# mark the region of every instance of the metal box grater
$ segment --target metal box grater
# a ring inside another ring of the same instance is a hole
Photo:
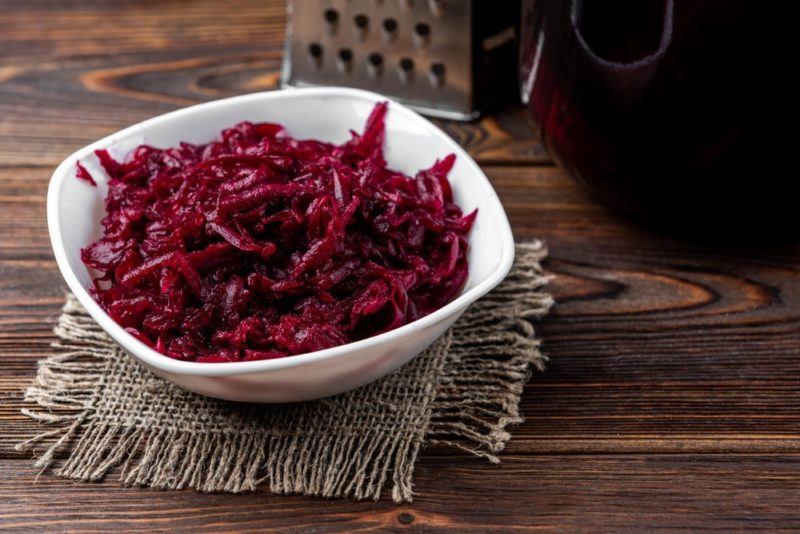
[[[427,115],[462,120],[472,120],[500,101],[516,93],[517,28],[520,11],[520,0],[288,0],[289,19],[282,75],[282,85],[296,87],[333,85],[363,88],[393,97]]]

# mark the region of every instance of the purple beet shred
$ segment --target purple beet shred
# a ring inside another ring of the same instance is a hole
[[[105,149],[95,153],[110,177],[103,237],[80,252],[85,265],[101,273],[94,283],[93,296],[117,323],[154,349],[175,359],[203,362],[227,362],[278,358],[332,347],[391,330],[431,313],[459,295],[468,274],[466,238],[477,212],[465,216],[454,202],[447,176],[456,158],[451,154],[412,178],[387,168],[382,149],[387,104],[375,106],[363,133],[338,146],[321,141],[292,139],[278,124],[243,122],[223,131],[220,140],[204,145],[183,144],[167,149],[139,146],[126,163],[115,161]]]
[[[85,181],[91,185],[91,186],[96,187],[97,185],[95,181],[91,175],[87,170],[80,162],[76,162],[76,176],[80,179]]]

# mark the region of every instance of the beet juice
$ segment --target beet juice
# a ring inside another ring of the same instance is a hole
[[[764,222],[792,222],[797,230],[797,197],[790,192],[798,174],[800,99],[800,40],[795,29],[800,19],[800,2],[788,0],[527,0],[522,21],[521,87],[523,100],[551,154],[574,176],[609,203],[645,217],[674,224],[702,222],[704,227],[762,226]]]

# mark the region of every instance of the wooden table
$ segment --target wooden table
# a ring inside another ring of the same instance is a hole
[[[800,527],[800,243],[754,247],[692,244],[650,232],[599,206],[550,161],[515,106],[473,125],[440,124],[480,162],[504,201],[518,238],[537,236],[548,241],[557,306],[539,329],[551,360],[547,371],[532,378],[521,407],[528,420],[517,429],[499,467],[445,451],[427,450],[416,471],[417,498],[412,505],[396,506],[389,501],[359,503],[257,494],[235,496],[120,488],[113,478],[101,484],[79,484],[37,474],[29,459],[13,450],[14,443],[35,432],[37,426],[21,414],[21,392],[35,374],[36,360],[46,354],[65,289],[50,250],[45,221],[45,191],[52,168],[74,149],[132,123],[191,103],[277,87],[285,20],[283,1],[0,0],[0,385],[0,528],[65,529],[185,528],[213,530],[300,527],[317,530],[423,527],[484,529],[494,526],[582,529],[694,528],[739,529]]]

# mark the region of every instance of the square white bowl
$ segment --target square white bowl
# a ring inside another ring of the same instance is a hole
[[[51,177],[47,201],[48,226],[56,261],[71,291],[102,328],[130,355],[157,374],[184,388],[208,396],[237,401],[260,402],[292,402],[319,398],[347,391],[373,381],[400,367],[425,349],[451,325],[469,305],[497,285],[507,275],[514,258],[514,242],[506,214],[489,180],[469,155],[438,127],[403,105],[390,101],[386,122],[385,156],[389,167],[411,175],[452,152],[458,156],[450,177],[455,200],[466,213],[478,207],[478,215],[469,238],[469,277],[459,297],[429,315],[397,329],[359,341],[321,351],[272,360],[226,363],[202,363],[179,361],[160,354],[129,334],[106,314],[87,292],[93,276],[80,259],[80,250],[102,235],[101,219],[104,214],[104,199],[107,192],[107,177],[92,152],[103,147],[122,159],[143,142],[160,148],[174,146],[180,142],[205,143],[218,137],[222,129],[242,121],[282,123],[291,137],[319,139],[339,143],[349,139],[349,130],[361,131],[375,103],[389,99],[372,92],[342,88],[293,89],[240,96],[197,105],[149,119],[82,148],[62,162]],[[84,163],[99,185],[95,188],[76,178],[76,161]]]

